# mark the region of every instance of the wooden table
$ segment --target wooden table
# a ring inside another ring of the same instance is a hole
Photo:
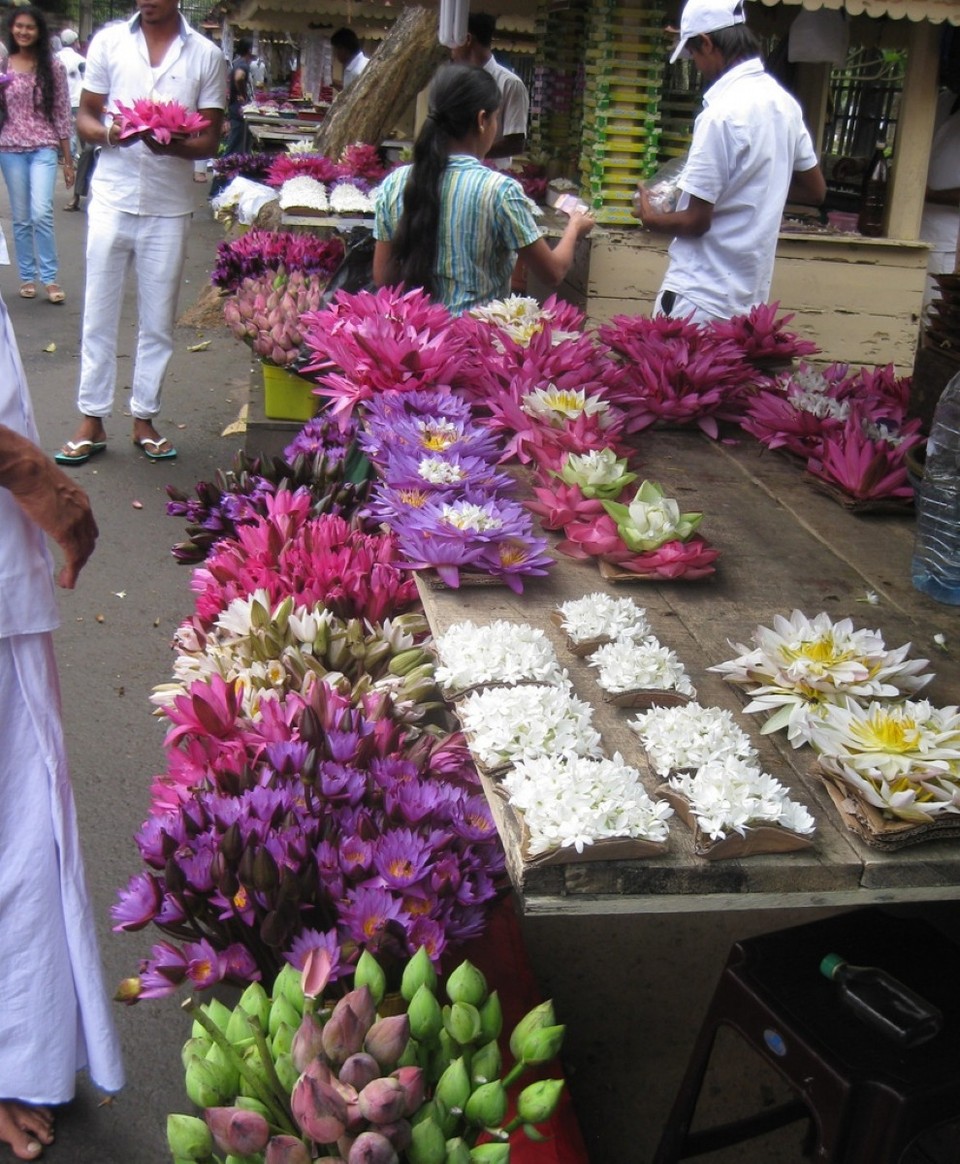
[[[648,860],[583,862],[537,868],[523,864],[514,817],[496,796],[489,797],[506,848],[508,872],[527,914],[585,914],[675,912],[808,906],[836,906],[960,897],[960,840],[927,842],[891,853],[866,846],[843,826],[824,788],[811,772],[811,749],[793,750],[782,736],[761,737],[758,717],[744,715],[741,693],[705,668],[740,654],[730,643],[748,643],[754,628],[796,608],[811,617],[824,610],[835,620],[850,616],[858,627],[880,628],[890,649],[912,640],[915,654],[930,658],[937,677],[923,693],[938,705],[960,704],[960,611],[936,603],[912,590],[909,569],[914,530],[913,515],[854,515],[815,488],[812,477],[797,464],[747,438],[732,444],[714,443],[692,432],[658,431],[639,436],[641,474],[664,485],[685,511],[704,511],[702,534],[722,550],[717,576],[699,583],[614,583],[612,593],[631,596],[646,609],[654,633],[684,661],[702,703],[730,708],[758,746],[764,769],[776,775],[818,820],[814,847],[802,852],[712,862],[694,855],[692,833],[674,817],[666,856]],[[649,792],[658,784],[627,721],[635,714],[603,704],[592,668],[566,651],[563,634],[550,623],[550,613],[559,603],[605,588],[594,563],[559,557],[548,578],[530,580],[521,596],[502,586],[437,590],[419,580],[424,606],[435,634],[466,618],[480,624],[502,619],[542,626],[553,641],[579,695],[593,704],[607,755],[617,751],[642,771]],[[949,651],[940,651],[932,639],[937,632],[945,634]],[[878,606],[862,602],[868,590],[880,597]]]

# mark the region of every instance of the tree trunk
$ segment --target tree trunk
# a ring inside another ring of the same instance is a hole
[[[447,50],[437,41],[438,23],[437,9],[411,7],[404,10],[358,79],[334,100],[314,139],[316,151],[336,159],[345,147],[355,142],[379,145],[397,118],[429,81],[437,67],[447,56]]]

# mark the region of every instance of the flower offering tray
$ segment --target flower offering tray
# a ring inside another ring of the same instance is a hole
[[[816,490],[831,498],[848,511],[855,514],[902,515],[914,513],[914,504],[912,499],[885,498],[869,499],[858,499],[826,481],[811,475],[811,482]]]
[[[763,824],[748,828],[745,835],[734,833],[720,840],[712,841],[701,830],[691,809],[689,801],[666,783],[655,788],[655,796],[667,801],[674,809],[676,814],[694,834],[694,851],[696,855],[710,861],[743,858],[755,855],[793,852],[811,848],[814,842],[812,837],[803,836],[784,828]]]
[[[505,583],[498,576],[464,570],[459,571],[460,584],[459,589],[479,587],[504,587]],[[416,573],[430,589],[442,591],[456,589],[449,586],[434,571],[418,570]]]
[[[647,710],[653,707],[672,707],[683,706],[691,702],[692,697],[674,690],[662,688],[658,689],[637,689],[616,693],[605,692],[603,698],[606,703],[617,707]]]
[[[688,583],[704,581],[716,576],[712,573],[705,578],[699,577],[695,578],[682,574],[675,577],[666,577],[662,574],[655,571],[645,572],[633,572],[624,570],[614,563],[601,558],[596,559],[600,575],[605,581],[613,583],[648,582],[663,584],[672,584],[676,582]]]
[[[506,793],[496,781],[483,781],[489,799],[496,802],[495,815],[509,822],[518,839],[520,853],[525,866],[533,868],[601,861],[638,860],[664,856],[667,852],[669,842],[659,842],[627,837],[609,837],[601,838],[588,845],[580,852],[571,847],[560,847],[530,856],[530,836],[522,813],[513,808]]]
[[[932,819],[927,824],[887,818],[879,808],[868,803],[857,790],[850,787],[838,776],[826,772],[816,764],[813,771],[823,784],[845,827],[870,846],[885,851],[893,851],[919,843],[960,837],[960,814],[942,815]]]
[[[613,639],[609,636],[601,636],[577,641],[565,632],[565,621],[562,613],[558,610],[553,610],[550,615],[552,623],[565,633],[565,644],[568,651],[576,657],[585,657],[591,654],[601,646],[611,643]]]

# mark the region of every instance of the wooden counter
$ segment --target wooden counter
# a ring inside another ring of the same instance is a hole
[[[703,703],[731,708],[759,748],[764,769],[773,773],[814,813],[818,825],[813,848],[798,853],[711,862],[693,855],[692,833],[674,817],[666,856],[640,861],[586,862],[532,869],[521,861],[514,826],[498,797],[490,797],[506,849],[509,874],[526,912],[569,914],[668,912],[859,904],[960,897],[960,840],[928,842],[888,854],[866,846],[843,827],[825,791],[809,771],[814,757],[809,747],[793,751],[782,736],[760,737],[761,719],[742,714],[743,696],[705,668],[738,654],[729,642],[747,643],[755,627],[798,608],[811,617],[824,610],[835,620],[850,616],[858,627],[880,628],[890,649],[912,640],[915,655],[928,657],[938,676],[923,694],[939,705],[960,703],[960,610],[935,603],[912,589],[909,571],[914,529],[913,516],[855,516],[819,492],[798,465],[748,439],[729,445],[711,442],[691,432],[659,431],[639,437],[642,472],[679,499],[683,511],[704,511],[702,534],[722,550],[717,576],[700,582],[614,584],[612,593],[631,596],[646,609],[654,633],[682,659]],[[559,603],[606,587],[593,563],[559,557],[548,578],[530,580],[521,596],[502,586],[436,590],[420,580],[421,596],[435,633],[465,618],[483,624],[499,618],[542,626],[552,639],[579,695],[593,704],[607,754],[619,751],[644,774],[649,792],[658,784],[627,721],[636,714],[604,705],[591,667],[565,650],[563,634],[550,623],[550,613]],[[945,633],[949,650],[944,654],[932,640],[935,633]],[[869,589],[880,597],[876,606],[861,601]]]

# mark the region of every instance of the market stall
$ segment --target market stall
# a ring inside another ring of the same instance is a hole
[[[794,609],[852,618],[857,626],[880,627],[888,644],[913,643],[915,654],[929,656],[937,677],[928,690],[933,703],[960,702],[960,664],[953,653],[939,650],[933,638],[952,626],[950,612],[911,589],[909,567],[914,528],[912,517],[854,515],[811,488],[793,462],[749,444],[719,444],[692,433],[659,431],[643,439],[643,468],[651,477],[670,483],[686,508],[705,510],[704,527],[722,553],[716,577],[699,582],[603,582],[594,562],[577,562],[560,555],[548,578],[530,580],[521,596],[501,586],[441,590],[421,582],[421,597],[435,634],[466,618],[480,625],[500,619],[541,627],[554,643],[578,695],[592,704],[606,753],[617,751],[642,770],[648,792],[659,785],[628,722],[632,713],[604,701],[592,668],[570,653],[550,614],[561,603],[597,590],[629,596],[645,608],[654,633],[685,663],[701,702],[731,709],[759,748],[763,766],[811,809],[817,825],[812,848],[715,860],[696,854],[694,832],[673,819],[666,853],[638,860],[570,859],[570,863],[544,865],[523,859],[518,820],[488,778],[486,785],[507,854],[508,870],[526,912],[564,914],[674,912],[861,904],[960,897],[960,851],[955,840],[931,840],[890,851],[867,844],[847,827],[821,780],[816,777],[810,748],[794,749],[779,737],[759,735],[763,717],[742,715],[745,701],[708,667],[731,656],[731,642],[746,642],[754,628]],[[878,605],[865,602],[872,592]]]

